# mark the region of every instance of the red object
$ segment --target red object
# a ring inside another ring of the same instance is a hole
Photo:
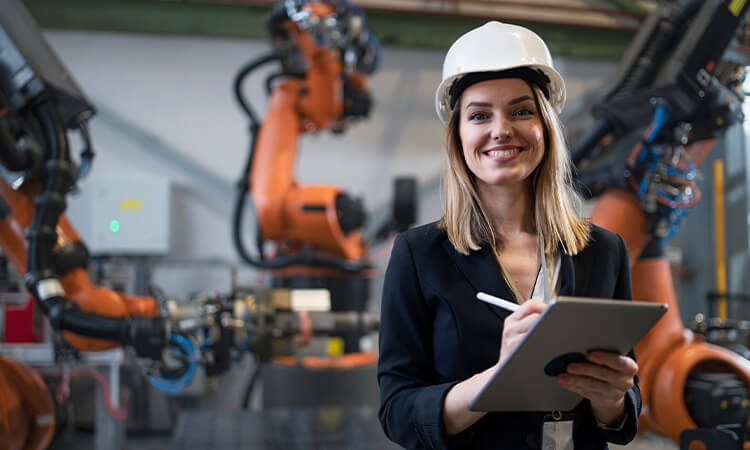
[[[34,318],[34,306],[33,299],[30,295],[26,304],[22,307],[5,306],[3,310],[3,331],[2,342],[9,343],[28,343],[37,341],[35,338],[33,316]]]

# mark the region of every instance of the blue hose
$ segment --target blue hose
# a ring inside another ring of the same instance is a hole
[[[177,350],[187,357],[188,364],[186,372],[182,376],[173,379],[161,376],[155,377],[156,376],[149,377],[150,383],[155,387],[172,395],[181,395],[181,389],[188,385],[194,376],[195,370],[195,364],[194,360],[195,354],[195,349],[192,343],[185,336],[178,334],[172,334],[170,337],[170,342],[175,345]]]

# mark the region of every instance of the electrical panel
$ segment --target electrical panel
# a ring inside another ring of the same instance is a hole
[[[169,249],[170,184],[167,180],[156,178],[122,177],[104,177],[89,180],[82,186],[79,193],[68,197],[69,206],[67,215],[91,253],[95,255],[110,254],[139,255],[160,255],[168,253]]]

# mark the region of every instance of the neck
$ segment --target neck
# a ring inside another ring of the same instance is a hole
[[[536,234],[533,225],[533,207],[528,184],[523,183],[511,186],[493,186],[481,184],[478,187],[478,192],[486,212],[491,220],[496,233],[503,237],[513,236],[522,233],[529,233]]]

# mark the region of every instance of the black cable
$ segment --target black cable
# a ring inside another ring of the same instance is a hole
[[[238,102],[249,118],[252,125],[259,126],[260,123],[250,104],[246,101],[242,91],[242,84],[248,75],[259,67],[270,62],[282,60],[283,56],[280,52],[274,51],[249,62],[244,66],[240,70],[235,78],[234,85],[234,93]]]
[[[95,156],[95,153],[91,144],[91,140],[90,133],[87,122],[81,122],[78,127],[84,142],[84,147],[81,153],[81,163],[78,176],[80,178],[85,177],[89,172]]]
[[[20,171],[30,169],[34,166],[35,158],[29,152],[25,151],[17,146],[15,137],[13,135],[9,122],[10,118],[6,116],[0,116],[0,163],[6,168],[11,171]]]
[[[35,282],[48,278],[56,278],[57,274],[54,269],[54,255],[53,250],[57,240],[56,228],[59,218],[66,206],[64,196],[74,181],[74,172],[69,158],[67,136],[55,109],[47,102],[34,106],[33,111],[35,118],[39,122],[45,140],[46,158],[44,165],[44,180],[42,190],[34,199],[34,213],[30,227],[27,232],[28,247],[27,252],[27,277]]]
[[[270,75],[266,78],[265,85],[267,94],[270,95],[273,89],[273,83],[276,79],[281,78],[289,78],[304,79],[306,75],[305,73],[289,72],[277,72],[279,73],[274,73]]]
[[[250,122],[249,132],[250,136],[250,144],[244,168],[237,186],[238,190],[233,219],[233,233],[235,245],[243,259],[251,265],[256,265],[246,250],[241,237],[242,216],[244,212],[245,198],[250,188],[250,175],[257,136],[260,127],[260,123],[249,102],[245,100],[241,87],[246,78],[255,70],[266,63],[283,60],[283,54],[275,51],[250,61],[238,72],[234,82],[234,91],[236,99],[249,118]],[[263,246],[264,241],[258,226],[256,241],[260,261],[264,261]]]
[[[257,381],[260,377],[263,365],[257,358],[256,360],[256,366],[249,380],[244,393],[243,398],[242,405],[242,409],[245,410],[249,409],[249,405],[254,388],[257,383]]]
[[[111,317],[81,311],[78,305],[65,297],[56,272],[54,248],[57,241],[56,225],[66,206],[65,195],[75,181],[76,170],[70,159],[66,131],[52,103],[46,102],[32,106],[33,116],[38,122],[44,138],[46,157],[42,190],[34,199],[34,212],[30,226],[27,231],[27,272],[24,278],[29,291],[56,330],[67,330],[83,336],[113,341],[126,345],[132,345],[139,355],[159,359],[167,338],[162,317],[132,319]]]
[[[260,123],[241,92],[241,86],[246,77],[254,70],[264,64],[282,59],[282,54],[278,52],[272,52],[248,63],[242,68],[235,79],[234,90],[237,100],[250,119],[250,145],[243,172],[237,184],[238,190],[233,211],[232,234],[236,249],[244,261],[253,266],[264,269],[275,269],[297,264],[331,267],[347,271],[361,271],[371,268],[369,264],[354,263],[347,260],[308,253],[304,254],[275,256],[272,260],[268,260],[262,255],[263,239],[258,225],[258,234],[256,238],[256,243],[260,257],[255,258],[247,250],[242,236],[243,220],[250,184],[250,172],[254,155]]]
[[[329,267],[343,270],[356,272],[372,268],[369,264],[356,263],[343,259],[309,253],[305,253],[293,255],[281,255],[268,260],[263,260],[257,259],[248,253],[244,244],[242,237],[242,218],[244,211],[246,198],[248,196],[246,191],[242,191],[237,194],[233,217],[233,239],[237,250],[243,260],[249,264],[262,269],[275,269],[287,267],[291,265],[298,264]]]

